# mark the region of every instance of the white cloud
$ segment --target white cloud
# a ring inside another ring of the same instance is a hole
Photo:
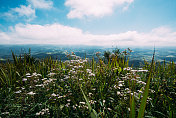
[[[53,2],[50,0],[27,0],[34,8],[45,9],[49,9],[53,7]]]
[[[6,33],[4,32],[0,32],[0,42],[3,44],[7,43],[14,44],[56,44],[77,45],[82,45],[80,44],[86,45],[90,45],[109,46],[113,46],[111,45],[118,46],[153,46],[154,44],[157,46],[176,46],[176,32],[172,31],[171,29],[166,27],[162,27],[156,28],[147,33],[142,33],[135,31],[129,31],[122,33],[113,34],[105,35],[97,35],[89,33],[84,32],[80,29],[62,25],[61,24],[41,25],[33,25],[29,24],[25,25],[23,24],[19,24],[12,28],[11,26],[11,31]]]
[[[0,15],[0,17],[10,20],[17,20],[20,16],[20,18],[22,17],[25,19],[23,20],[29,21],[33,20],[36,17],[35,12],[36,9],[49,9],[53,7],[53,2],[49,0],[26,0],[30,3],[29,4],[28,6],[22,5],[19,6],[21,7],[11,8],[9,11],[4,13]]]
[[[31,5],[26,6],[22,5],[19,7],[13,8],[7,12],[2,15],[12,20],[17,19],[19,17],[23,17],[27,18],[27,21],[30,21],[36,17],[35,14],[35,9],[31,8]]]
[[[15,17],[12,12],[13,11],[8,11],[10,12],[6,12],[3,14],[1,14],[1,17],[4,17],[11,18],[11,19]]]
[[[31,8],[31,5],[26,6],[22,5],[18,8],[18,7],[13,9],[11,9],[15,12],[19,14],[19,16],[25,16],[29,18],[30,17],[34,18],[35,16],[35,10]]]
[[[127,10],[129,5],[134,1],[132,0],[66,0],[65,5],[71,8],[71,10],[67,15],[68,18],[82,18],[86,16],[87,17],[89,16],[100,17],[110,14],[112,14],[115,9],[115,8],[120,7],[124,8],[123,9],[123,10]]]

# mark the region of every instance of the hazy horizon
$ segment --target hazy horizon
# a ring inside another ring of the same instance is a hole
[[[111,52],[117,48],[121,50],[119,51],[122,52],[126,49],[129,48],[133,51],[132,52],[130,55],[130,63],[136,65],[134,66],[138,66],[141,65],[139,64],[144,62],[144,59],[150,62],[155,49],[155,57],[156,61],[163,62],[164,60],[167,62],[173,61],[176,62],[176,48],[174,47],[129,47],[118,47],[112,46],[114,47],[96,46],[76,45],[75,46],[71,45],[40,45],[34,44],[36,45],[0,45],[0,61],[2,61],[6,62],[8,59],[13,60],[12,56],[12,52],[14,52],[17,56],[22,55],[25,53],[28,53],[29,49],[31,49],[31,55],[36,58],[39,59],[43,59],[47,57],[50,57],[54,59],[60,59],[63,61],[67,60],[67,54],[71,54],[73,52],[78,56],[79,56],[84,59],[86,54],[86,58],[92,59],[92,57],[97,58],[96,53],[100,51],[100,55],[103,59],[104,53],[105,51],[109,51]]]

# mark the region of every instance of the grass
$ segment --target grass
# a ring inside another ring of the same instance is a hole
[[[129,48],[121,53],[118,49],[112,52],[105,52],[105,58],[100,57],[98,52],[97,55],[99,61],[95,61],[94,59],[90,60],[86,58],[82,59],[73,53],[67,56],[69,60],[64,62],[47,58],[40,60],[34,58],[28,53],[21,55],[18,57],[12,52],[14,62],[0,63],[0,117],[93,117],[91,118],[100,117],[102,118],[107,117],[128,117],[132,118],[139,117],[137,118],[146,117],[168,117],[172,118],[176,116],[176,105],[175,101],[176,95],[176,68],[174,62],[166,63],[162,64],[154,60],[154,55],[151,63],[144,61],[145,65],[141,68],[135,70],[128,66],[128,60],[129,62],[128,56],[131,51]]]

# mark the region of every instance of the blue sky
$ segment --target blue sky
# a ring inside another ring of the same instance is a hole
[[[114,45],[149,46],[153,45],[164,46],[176,46],[176,0],[0,0],[0,44],[64,44],[75,45],[79,44],[90,45]]]

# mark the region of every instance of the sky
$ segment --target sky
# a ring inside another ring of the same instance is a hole
[[[176,46],[176,0],[0,0],[0,44],[43,44],[66,45],[86,45],[109,46],[168,46]]]

